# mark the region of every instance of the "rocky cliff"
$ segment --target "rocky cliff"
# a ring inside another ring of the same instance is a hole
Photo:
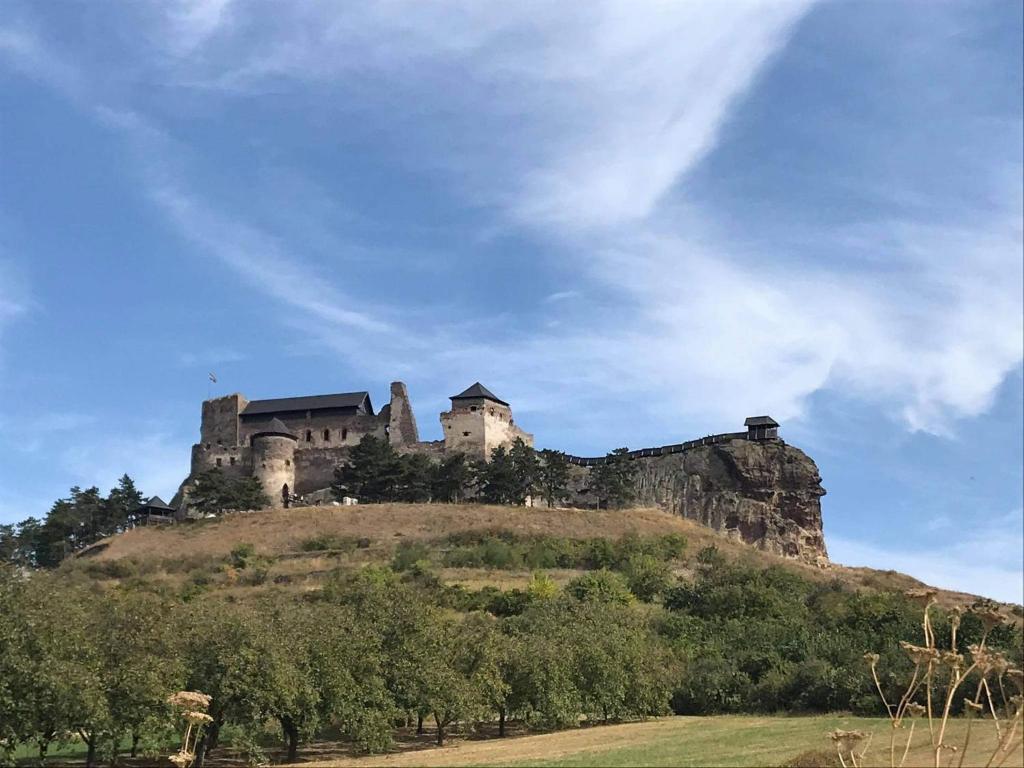
[[[779,440],[756,441],[737,439],[722,444],[702,446],[674,454],[637,459],[637,501],[641,504],[660,507],[725,533],[765,551],[818,564],[827,563],[827,552],[823,535],[820,499],[825,493],[816,463],[802,451]]]

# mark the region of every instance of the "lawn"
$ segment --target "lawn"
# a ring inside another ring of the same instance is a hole
[[[316,768],[387,766],[633,766],[779,766],[803,752],[814,751],[832,752],[827,734],[836,728],[863,730],[874,734],[864,765],[889,766],[889,724],[887,720],[837,716],[787,717],[720,716],[663,718],[642,723],[593,727],[555,733],[498,740],[466,741],[443,748],[419,748],[384,756],[331,759],[314,762]],[[974,730],[964,766],[985,766],[994,742],[989,722]],[[925,766],[933,764],[926,729],[917,733],[906,766]],[[961,744],[965,721],[952,722],[946,743]],[[1024,761],[1020,745],[1002,765],[1020,767]]]

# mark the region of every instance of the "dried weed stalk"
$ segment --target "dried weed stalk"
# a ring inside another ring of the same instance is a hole
[[[950,638],[948,651],[939,647],[929,613],[935,602],[935,590],[919,589],[906,592],[907,596],[923,607],[923,645],[900,642],[901,647],[915,665],[910,680],[898,701],[888,701],[882,689],[877,670],[879,655],[874,653],[865,654],[877,691],[888,713],[892,727],[889,752],[891,768],[902,767],[906,762],[917,721],[926,719],[936,768],[942,765],[944,757],[948,755],[946,765],[952,766],[958,755],[957,768],[962,768],[975,722],[991,716],[989,722],[996,732],[997,743],[984,768],[998,768],[1021,742],[1017,737],[1024,711],[1024,672],[1011,668],[1004,655],[986,648],[986,641],[992,629],[1002,623],[1002,615],[988,607],[972,611],[981,620],[984,630],[981,641],[969,647],[970,664],[957,651],[957,633],[965,610],[957,607],[950,612]],[[955,745],[945,741],[952,705],[960,688],[972,672],[979,676],[973,695],[962,698],[967,725],[963,744]],[[844,750],[855,767],[867,748],[854,755],[847,732],[837,731],[831,735],[844,766]],[[909,726],[900,756],[897,761],[897,731],[905,728],[909,719]],[[1017,689],[1016,695],[1007,695],[1007,682]],[[993,692],[999,690],[1001,703],[997,706]]]
[[[168,758],[177,768],[185,768],[193,763],[195,756],[195,750],[203,727],[212,721],[212,717],[206,713],[211,699],[209,695],[192,691],[180,691],[168,697],[167,701],[186,724],[181,746],[178,752]]]

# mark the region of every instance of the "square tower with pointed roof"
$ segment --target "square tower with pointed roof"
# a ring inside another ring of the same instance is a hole
[[[510,406],[478,381],[460,393],[451,397],[451,410],[439,414],[444,436],[445,453],[462,452],[475,458],[489,459],[493,450],[499,446],[510,447],[517,438],[522,440],[528,445],[533,446],[533,435],[525,432],[515,425]]]

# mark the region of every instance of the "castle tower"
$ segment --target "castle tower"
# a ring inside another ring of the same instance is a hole
[[[402,382],[392,382],[390,386],[390,401],[388,411],[388,434],[390,443],[394,446],[412,445],[419,442],[419,437],[415,417],[412,410],[406,385]]]
[[[532,446],[533,436],[519,429],[514,423],[510,406],[478,382],[459,394],[451,397],[451,410],[440,414],[446,452],[463,452],[476,458],[489,459],[493,450],[500,446],[509,447],[517,438]]]
[[[291,433],[281,420],[274,418],[264,429],[252,436],[252,452],[253,474],[261,483],[272,507],[284,506],[284,492],[293,493],[295,488],[295,476],[294,457],[297,445],[297,437]]]

